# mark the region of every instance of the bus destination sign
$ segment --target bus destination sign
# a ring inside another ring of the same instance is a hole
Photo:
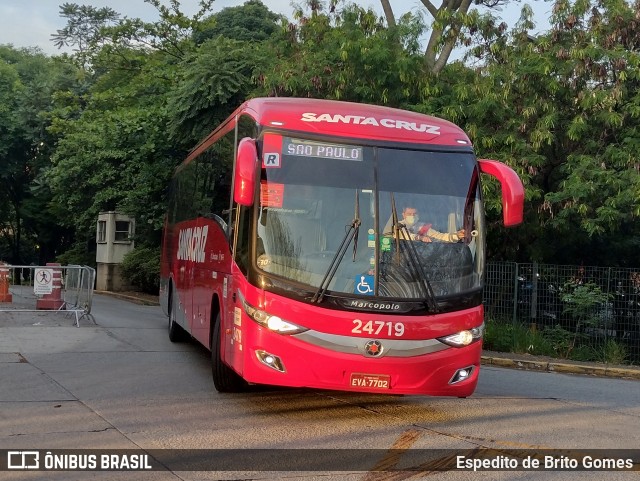
[[[333,144],[295,139],[284,137],[284,154],[298,156],[340,160],[363,161],[363,151],[362,147],[343,144]]]

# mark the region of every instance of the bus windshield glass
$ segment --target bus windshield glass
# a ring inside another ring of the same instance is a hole
[[[327,295],[348,298],[373,296],[400,301],[460,296],[479,289],[484,259],[480,255],[484,232],[477,167],[473,154],[467,151],[444,152],[310,141],[267,134],[262,145],[262,169],[253,264],[262,274],[313,293],[325,283]]]

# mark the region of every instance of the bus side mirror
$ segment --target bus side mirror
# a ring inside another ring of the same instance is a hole
[[[498,180],[501,184],[502,194],[503,221],[505,226],[515,226],[523,222],[524,198],[524,188],[522,183],[515,171],[506,165],[494,160],[480,159],[478,160],[481,172],[490,175]]]
[[[254,197],[256,177],[257,148],[253,139],[247,137],[241,140],[238,147],[234,180],[234,201],[239,204],[245,206],[251,206],[254,201]]]

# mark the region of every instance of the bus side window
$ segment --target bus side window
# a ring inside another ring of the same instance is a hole
[[[230,222],[229,237],[230,241],[236,240],[234,253],[236,262],[240,269],[245,275],[248,273],[249,261],[251,222],[253,207],[240,206],[234,203],[230,217]],[[255,120],[250,116],[245,114],[239,118],[235,134],[235,141],[238,142],[245,137],[256,138],[258,134],[258,126]],[[227,203],[232,196],[231,177],[233,176],[229,175],[229,194],[227,198]],[[236,162],[231,162],[234,167]]]

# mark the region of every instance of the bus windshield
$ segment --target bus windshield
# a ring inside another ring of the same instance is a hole
[[[391,300],[423,301],[431,295],[437,300],[467,294],[480,288],[484,260],[481,255],[484,232],[477,167],[473,154],[468,151],[438,151],[318,142],[272,135],[277,141],[270,139],[263,151],[263,159],[272,158],[274,163],[263,160],[253,265],[263,275],[314,293],[326,281],[327,295],[352,298],[374,296]],[[268,157],[272,149],[277,156]]]

